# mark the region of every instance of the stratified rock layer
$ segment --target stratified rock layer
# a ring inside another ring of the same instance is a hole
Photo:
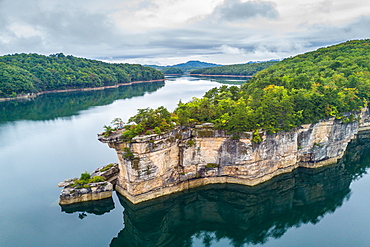
[[[107,198],[111,198],[113,190],[113,186],[111,183],[107,182],[100,182],[98,183],[89,183],[90,188],[79,188],[67,187],[63,189],[60,195],[60,200],[59,204],[62,205],[66,205],[83,202],[95,200],[99,200]]]
[[[215,130],[212,124],[197,125],[193,128],[183,128],[179,127],[165,134],[136,137],[129,143],[122,142],[115,134],[113,139],[105,138],[100,140],[116,150],[119,162],[119,173],[116,190],[132,202],[137,203],[172,193],[207,184],[222,183],[232,183],[252,186],[266,181],[277,175],[291,171],[298,167],[315,168],[334,163],[342,157],[350,140],[354,138],[358,131],[360,126],[365,127],[369,125],[368,110],[364,110],[357,115],[361,120],[347,123],[331,118],[309,125],[305,125],[288,132],[281,132],[270,135],[265,133],[261,134],[263,141],[259,143],[252,143],[253,134],[248,132],[240,133],[240,138],[235,138],[222,130]]]

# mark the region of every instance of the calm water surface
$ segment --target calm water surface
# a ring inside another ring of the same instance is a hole
[[[58,204],[59,189],[56,184],[66,178],[75,177],[85,171],[89,171],[117,160],[114,150],[97,141],[97,134],[115,117],[126,119],[135,114],[138,108],[165,106],[172,110],[180,99],[184,102],[190,100],[192,96],[201,97],[208,89],[220,85],[217,81],[187,77],[169,79],[166,83],[142,84],[101,91],[43,95],[31,101],[19,102],[5,102],[0,104],[0,246],[370,246],[370,176],[366,174],[370,163],[370,142],[365,135],[351,144],[345,157],[336,165],[316,170],[299,169],[292,173],[283,175],[256,187],[216,185],[174,195],[135,205],[116,195],[112,199],[60,208]]]

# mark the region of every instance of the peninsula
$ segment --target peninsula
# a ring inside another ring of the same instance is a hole
[[[133,203],[138,203],[191,188],[208,184],[231,183],[252,186],[262,183],[280,174],[290,172],[299,167],[315,168],[335,163],[343,156],[348,144],[360,131],[370,129],[370,112],[368,106],[370,98],[370,40],[355,40],[289,58],[270,66],[258,73],[248,82],[239,87],[235,86],[223,86],[209,90],[202,98],[193,98],[190,102],[184,103],[180,101],[176,109],[171,113],[164,107],[140,109],[136,115],[128,119],[127,124],[117,117],[110,125],[104,127],[104,132],[98,135],[98,139],[117,151],[118,167],[115,189]]]
[[[316,168],[337,162],[343,155],[349,142],[360,130],[368,128],[370,123],[367,103],[370,98],[370,68],[369,55],[370,40],[356,40],[286,59],[256,74],[250,82],[240,87],[223,87],[210,90],[201,99],[193,98],[192,102],[184,103],[180,102],[175,112],[169,113],[165,107],[140,109],[137,115],[129,119],[127,125],[120,127],[116,120],[113,127],[105,126],[105,132],[99,135],[100,140],[116,150],[118,156],[119,172],[116,190],[133,203],[137,203],[202,185],[218,183],[233,183],[253,186],[268,180],[277,175],[291,171],[298,167]]]

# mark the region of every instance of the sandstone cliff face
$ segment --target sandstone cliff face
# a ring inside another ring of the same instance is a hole
[[[281,132],[270,135],[265,133],[261,134],[263,141],[259,143],[252,143],[252,132],[241,133],[239,139],[234,138],[223,130],[214,130],[211,124],[205,124],[191,128],[178,128],[165,134],[139,137],[134,138],[131,143],[120,142],[117,138],[101,140],[117,151],[120,170],[116,190],[131,201],[136,203],[190,188],[212,183],[233,183],[249,185],[255,185],[268,180],[277,175],[291,171],[300,166],[303,167],[314,168],[337,162],[343,155],[349,142],[357,133],[360,125],[365,126],[370,122],[368,118],[368,110],[364,110],[357,116],[362,120],[346,123],[332,118],[321,121],[315,124],[302,126],[289,132]]]

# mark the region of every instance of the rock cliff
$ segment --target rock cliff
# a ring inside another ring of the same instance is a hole
[[[344,123],[344,121],[332,118],[323,120],[315,124],[305,125],[287,132],[281,132],[274,134],[261,133],[262,142],[258,143],[253,142],[253,133],[249,132],[240,133],[238,137],[228,134],[225,130],[215,130],[212,124],[197,125],[193,128],[178,127],[172,131],[159,135],[153,135],[136,137],[129,143],[120,141],[119,135],[115,134],[110,138],[99,137],[99,140],[106,143],[117,152],[119,163],[119,172],[116,190],[132,202],[137,203],[202,185],[220,183],[232,183],[253,186],[266,181],[280,174],[290,172],[298,167],[315,168],[334,163],[342,157],[350,140],[354,138],[360,127],[364,128],[370,125],[368,108],[356,114],[358,121]]]

